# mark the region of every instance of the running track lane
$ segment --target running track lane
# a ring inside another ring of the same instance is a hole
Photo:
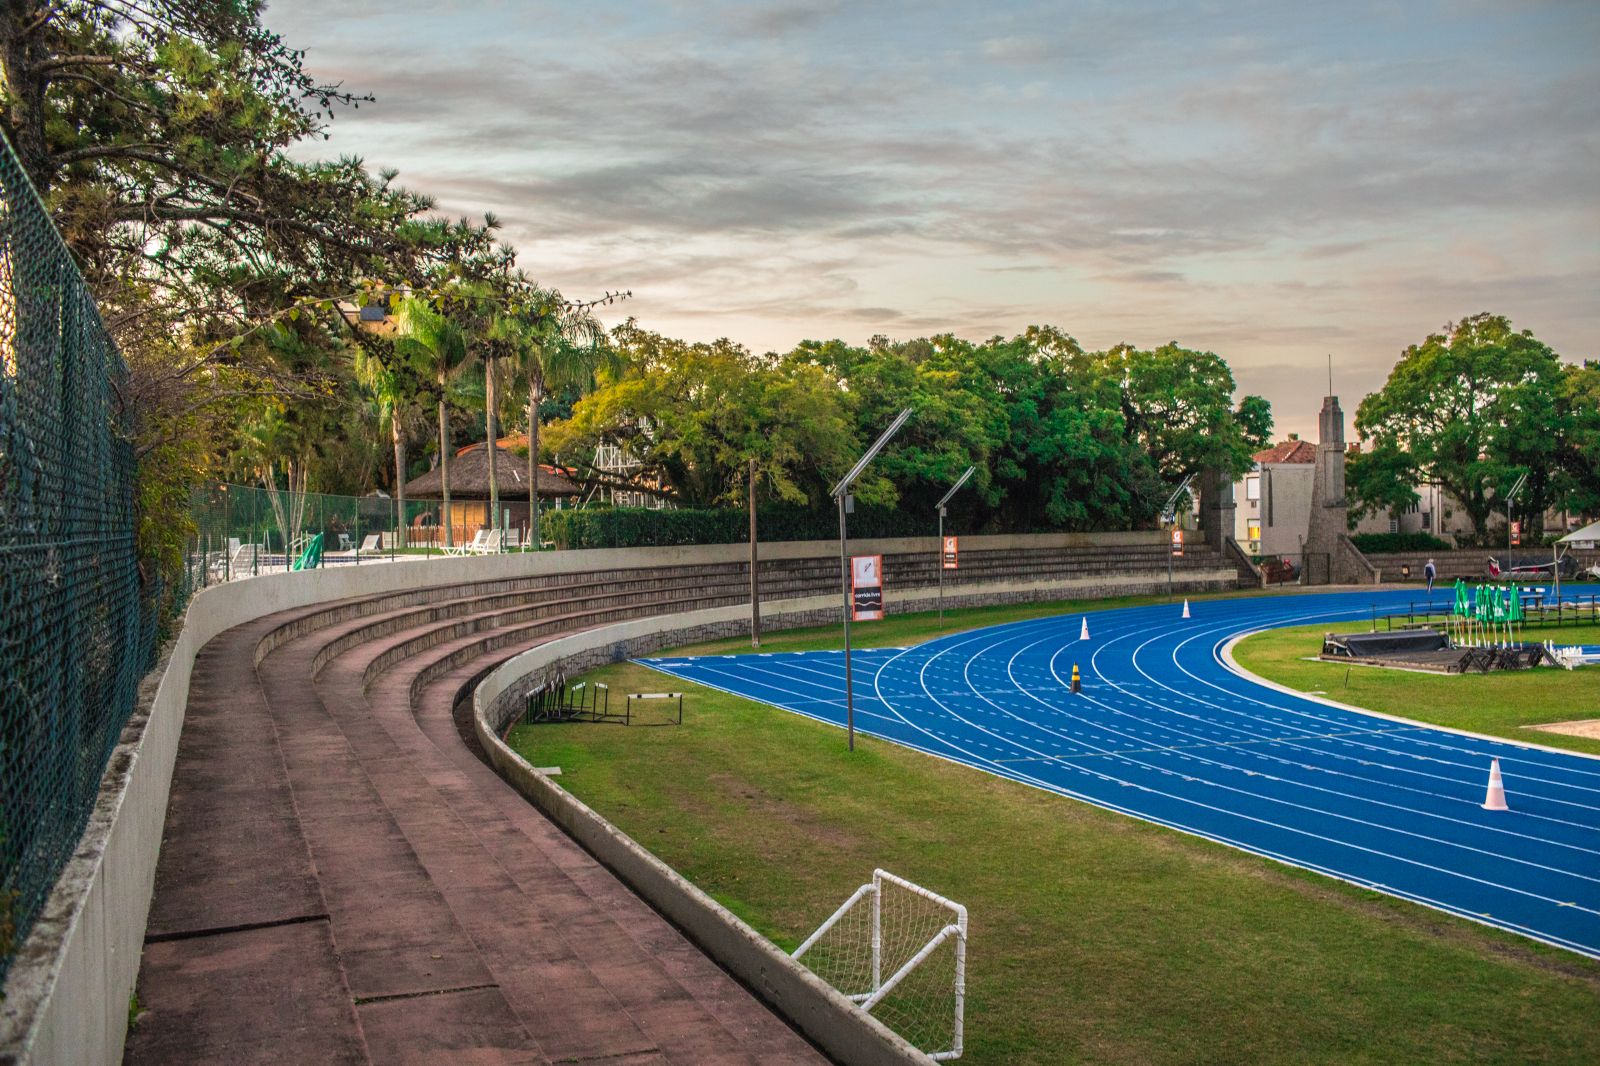
[[[1261,629],[1317,622],[1349,622],[1406,609],[1414,593],[1370,591],[1201,601],[1185,621],[1178,606],[1160,605],[1089,613],[1091,640],[1079,640],[1081,615],[1066,615],[969,631],[911,647],[854,652],[856,725],[860,731],[972,767],[1592,956],[1600,958],[1600,759],[1418,724],[1277,690],[1245,677],[1227,663],[1223,649],[1236,637]],[[845,718],[841,651],[639,659],[661,672],[841,726]],[[1511,811],[1482,810],[1491,757],[1500,757]],[[1068,684],[1074,662],[1083,670],[1083,692],[1073,695]]]

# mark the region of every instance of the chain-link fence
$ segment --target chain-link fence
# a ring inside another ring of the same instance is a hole
[[[126,370],[99,317],[91,295],[8,144],[0,140],[0,979],[84,830],[105,766],[134,705],[139,678],[151,663],[155,627],[145,608],[136,556],[133,494],[134,458],[115,399]]]
[[[244,577],[329,566],[364,565],[412,557],[518,550],[528,546],[524,504],[503,501],[499,533],[495,535],[487,500],[452,500],[452,526],[449,546],[441,523],[442,503],[435,500],[408,500],[403,504],[380,493],[357,497],[236,484],[210,483],[192,492],[190,508],[194,529],[186,554],[188,586],[195,588]]]

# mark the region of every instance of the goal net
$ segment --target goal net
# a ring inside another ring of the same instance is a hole
[[[880,868],[792,954],[813,972],[935,1060],[954,1060],[962,1055],[967,916],[965,907]]]

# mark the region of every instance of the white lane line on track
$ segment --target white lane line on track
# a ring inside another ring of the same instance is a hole
[[[1308,870],[1363,888],[1376,890],[1484,925],[1518,933],[1528,938],[1590,957],[1600,958],[1600,949],[1508,919],[1492,919],[1452,904],[1372,881],[1302,858],[1294,857],[1216,832],[1205,831],[1159,816],[1127,808],[1111,800],[1082,793],[1061,784],[1017,773],[980,756],[955,757],[942,750],[926,747],[912,740],[886,737],[863,730],[884,740],[944,760],[1044,790],[1189,835],[1217,842],[1291,867]],[[916,731],[934,738],[940,747],[959,752],[962,748],[907,720],[895,710],[896,717]],[[785,706],[782,709],[841,729],[838,721]],[[751,698],[749,694],[693,678],[685,679],[743,698]],[[893,659],[874,672],[874,688],[882,671]],[[1557,901],[1559,907],[1571,906],[1565,901]],[[1095,774],[1101,780],[1116,780]],[[1440,871],[1453,876],[1454,871]]]
[[[1411,774],[1457,784],[1473,784],[1484,772],[1481,760],[1485,755],[1451,746],[1434,744],[1424,739],[1403,735],[1398,731],[1387,728],[1370,730],[1373,736],[1414,742],[1421,746],[1435,747],[1471,754],[1477,761],[1469,763],[1455,761],[1384,746],[1380,744],[1365,744],[1353,739],[1348,741],[1349,746],[1383,754],[1391,758],[1402,758],[1435,763],[1442,767],[1458,767],[1465,771],[1461,776],[1444,776],[1394,764],[1345,756],[1327,749],[1302,743],[1321,735],[1305,727],[1286,722],[1278,722],[1285,727],[1299,729],[1306,737],[1278,737],[1275,742],[1342,760],[1353,760],[1365,765],[1374,765],[1401,773]],[[1356,708],[1341,721],[1288,708],[1224,689],[1194,675],[1178,663],[1180,670],[1202,683],[1240,701],[1306,718],[1323,726],[1344,725],[1351,716],[1368,717]],[[1147,686],[1158,692],[1176,695],[1179,699],[1192,701],[1247,720],[1258,721],[1263,720],[1242,710],[1205,700],[1159,681],[1137,664],[1137,649],[1129,659],[1135,670],[1149,682]],[[1563,789],[1577,789],[1583,791],[1595,791],[1587,786],[1552,780],[1529,771],[1530,765],[1537,767],[1545,764],[1536,761],[1523,763],[1518,778],[1524,785],[1535,782]],[[1525,790],[1525,794],[1554,803],[1586,810],[1600,808],[1573,800],[1563,799]],[[1332,620],[1349,614],[1366,613],[1353,611],[1321,612],[1315,615],[1307,615],[1285,620],[1285,625],[1316,618]],[[1424,732],[1433,728],[1424,723],[1382,715],[1375,720],[1400,723],[1418,731]],[[1181,714],[1186,713],[1129,691],[1132,697],[1164,711]],[[1100,672],[1097,658],[1091,658],[1096,674],[1114,688],[1127,689],[1126,685]],[[1585,829],[1595,828],[1588,822],[1570,822],[1563,819],[1549,818],[1555,821]],[[1358,780],[1400,788],[1398,784],[1377,782],[1358,775],[1341,774]],[[1224,625],[1194,635],[1189,641],[1205,636],[1209,632],[1221,632],[1229,627]],[[1515,747],[1517,742],[1501,741],[1507,745]],[[1144,643],[1160,639],[1160,634]],[[1116,638],[1106,644],[1115,643],[1122,638]],[[1330,768],[1326,772],[1339,774]],[[1189,628],[1205,629],[1198,625]]]
[[[1513,886],[1504,884],[1445,867],[1441,867],[1416,859],[1394,854],[1346,840],[1332,840],[1313,832],[1241,812],[1191,799],[1107,774],[1091,772],[1093,776],[1125,786],[1137,788],[1145,792],[1168,799],[1182,806],[1190,806],[1244,821],[1251,822],[1294,835],[1304,837],[1318,842],[1369,854],[1403,865],[1431,871],[1449,877],[1478,884],[1511,894],[1558,906],[1576,906],[1571,902],[1550,897]],[[986,735],[994,736],[993,731],[962,716],[940,701],[934,700],[948,716],[967,725],[971,729]],[[1185,830],[1199,836],[1222,840],[1221,835],[1193,826],[1184,825]],[[885,705],[895,712],[908,726],[921,732],[928,732],[924,728],[906,718],[898,709],[885,700]],[[1016,779],[1037,783],[1044,787],[1050,787],[1047,783],[1030,775],[1015,775]],[[899,656],[880,666],[874,673],[875,691],[877,686],[877,679]],[[1033,755],[1040,756],[1044,754],[1019,743],[1016,747]],[[1170,825],[1175,823],[1152,818],[1138,812],[1130,812],[1136,816]],[[1578,905],[1577,909],[1600,916],[1600,911]],[[991,760],[972,751],[972,757],[983,760],[985,764],[993,764]],[[1454,913],[1462,912],[1439,901],[1440,909],[1450,910]],[[981,699],[992,703],[980,692],[973,688],[972,693]],[[1099,799],[1084,796],[1087,802],[1104,805]],[[1554,872],[1566,874],[1570,871],[1550,869]],[[945,649],[936,654],[944,654],[950,649]],[[1448,841],[1437,841],[1441,844],[1449,845]],[[959,746],[949,745],[959,751]],[[968,664],[973,660],[969,657]]]

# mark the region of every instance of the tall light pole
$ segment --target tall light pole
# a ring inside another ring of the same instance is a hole
[[[936,564],[938,568],[938,585],[939,625],[942,630],[944,616],[943,589],[944,582],[943,573],[945,568],[943,558],[943,532],[947,503],[969,479],[975,471],[975,465],[970,465],[940,501],[937,506],[939,531]]]
[[[1510,564],[1509,552],[1513,546],[1512,539],[1512,503],[1515,498],[1525,486],[1529,476],[1529,473],[1523,473],[1508,492],[1506,498],[1507,524],[1508,568]]]
[[[850,619],[852,611],[850,581],[851,575],[847,549],[847,503],[853,506],[853,498],[849,496],[849,490],[868,465],[911,416],[913,409],[909,407],[902,410],[891,424],[834,488],[832,494],[837,501],[840,537],[841,582],[843,609],[843,628],[847,713],[848,749],[854,751],[853,698],[853,680],[850,643]]]
[[[1173,491],[1161,509],[1159,519],[1163,526],[1170,526],[1176,523],[1176,508],[1178,500],[1185,493],[1195,476],[1191,474]],[[1173,547],[1170,542],[1165,546],[1168,560],[1168,597],[1170,602],[1173,595]]]

